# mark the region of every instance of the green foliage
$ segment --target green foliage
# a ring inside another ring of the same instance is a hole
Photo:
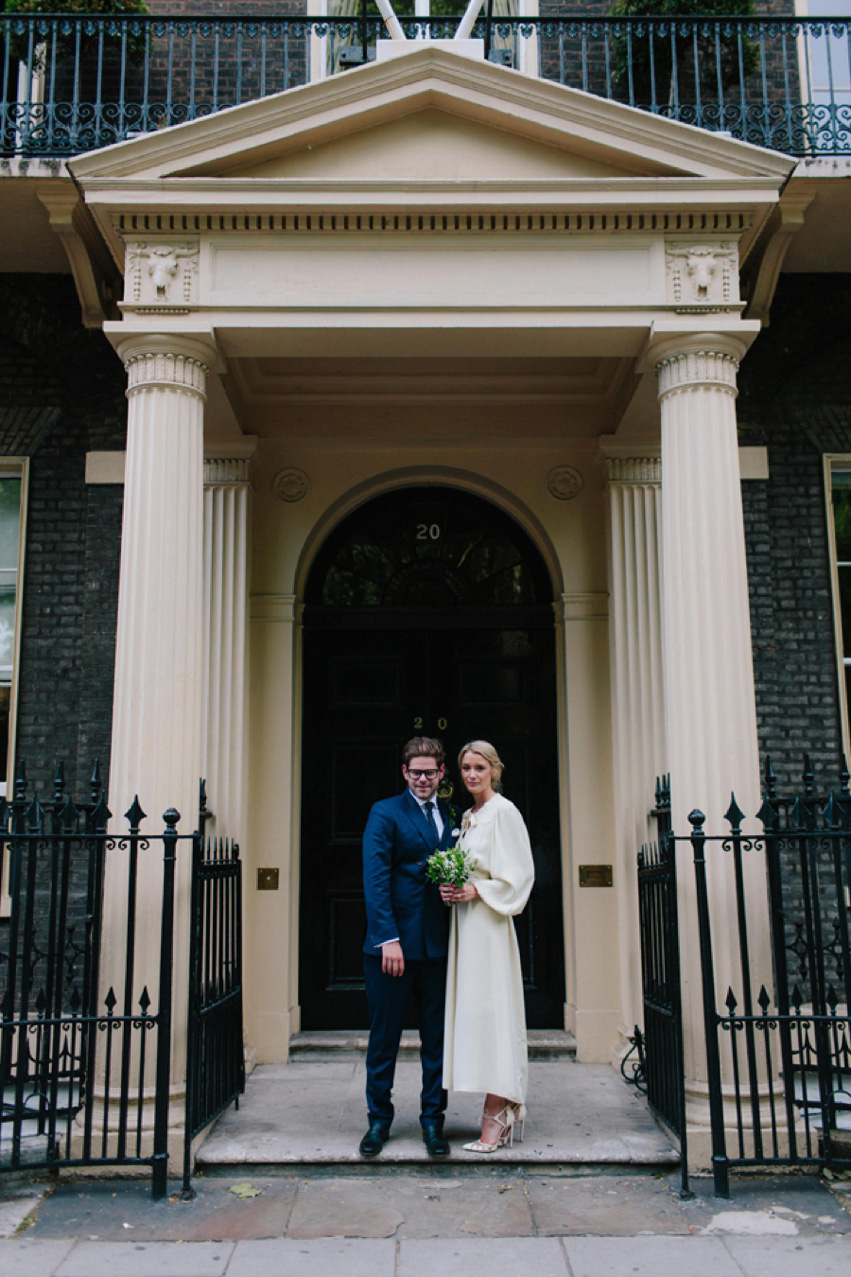
[[[629,54],[631,46],[633,95],[636,104],[647,105],[653,100],[662,106],[672,98],[674,89],[674,51],[676,55],[676,85],[680,102],[686,101],[699,84],[701,98],[705,103],[717,96],[719,72],[723,91],[738,83],[742,73],[746,79],[759,65],[759,49],[750,39],[738,37],[738,28],[725,36],[723,32],[716,47],[715,28],[697,36],[697,71],[695,65],[693,26],[689,24],[688,30],[671,36],[670,28],[664,36],[632,33],[631,45],[624,34],[613,40],[613,80],[622,92],[629,90]],[[747,17],[753,13],[753,0],[615,0],[611,13],[613,17],[650,18],[678,17],[709,20],[727,17]]]
[[[149,12],[146,0],[2,0],[3,10],[8,14],[85,14],[94,16],[103,15],[124,15],[145,14]]]
[[[469,855],[457,845],[442,851],[436,850],[426,863],[426,876],[428,880],[436,884],[444,884],[462,887],[468,880],[470,876],[472,865]]]

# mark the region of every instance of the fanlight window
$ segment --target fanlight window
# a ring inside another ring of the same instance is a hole
[[[334,608],[442,609],[460,607],[491,607],[532,606],[552,601],[552,592],[540,554],[522,530],[510,519],[484,500],[440,488],[407,489],[375,499],[344,521],[324,546],[312,571],[307,602]]]

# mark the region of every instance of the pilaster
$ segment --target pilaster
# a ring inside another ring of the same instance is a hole
[[[214,833],[241,841],[245,836],[245,780],[247,737],[247,622],[249,555],[248,525],[250,493],[248,456],[206,456],[204,464],[204,615],[207,621],[204,637],[203,771]]]
[[[635,881],[637,852],[651,834],[648,818],[656,777],[666,770],[660,552],[661,518],[661,461],[658,451],[630,454],[605,443],[601,446],[607,461],[609,484],[609,540],[610,654],[612,674],[612,732],[615,781],[614,792],[616,838],[618,930],[622,940],[620,967],[622,1051],[636,1024],[642,1024],[641,965],[634,960],[640,949],[639,922]]]
[[[557,626],[563,647],[565,698],[562,747],[567,759],[567,782],[562,799],[562,827],[567,833],[564,869],[564,914],[566,919],[567,993],[566,1027],[576,1034],[578,1059],[583,1062],[608,1062],[619,1025],[617,970],[620,950],[615,893],[612,889],[580,886],[579,865],[610,864],[614,840],[610,732],[608,641],[609,608],[606,592],[562,594],[557,609]]]

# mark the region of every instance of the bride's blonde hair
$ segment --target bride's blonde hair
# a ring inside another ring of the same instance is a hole
[[[492,769],[492,787],[495,792],[502,793],[501,779],[504,766],[494,746],[485,740],[473,740],[464,745],[459,752],[457,761],[460,768],[464,756],[468,753],[475,753],[485,759]]]

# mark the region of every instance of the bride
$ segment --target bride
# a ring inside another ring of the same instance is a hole
[[[524,909],[533,885],[534,869],[529,837],[520,811],[499,792],[503,766],[492,744],[479,740],[464,745],[458,757],[462,780],[474,803],[462,818],[460,845],[472,861],[472,875],[464,887],[441,886],[443,902],[453,906],[449,946],[445,1020],[443,1085],[447,1090],[485,1092],[480,1139],[463,1147],[471,1152],[490,1153],[513,1139],[515,1123],[524,1121],[528,1071],[526,1030],[520,958],[512,917]]]

